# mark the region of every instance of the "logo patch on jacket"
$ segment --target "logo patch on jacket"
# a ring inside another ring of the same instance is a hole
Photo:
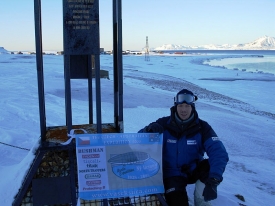
[[[167,143],[177,143],[177,140],[169,139],[167,139]]]
[[[187,140],[187,145],[196,145],[197,143],[197,141],[195,140]]]
[[[212,140],[215,141],[219,141],[219,138],[217,137],[212,137]]]

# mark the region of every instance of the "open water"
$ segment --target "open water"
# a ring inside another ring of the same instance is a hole
[[[275,50],[171,50],[167,51],[167,49],[164,53],[172,54],[176,52],[182,52],[186,55],[197,55],[207,57],[203,62],[203,64],[207,64],[214,67],[230,69],[235,70],[239,70],[245,72],[262,73],[266,73],[275,75]]]
[[[261,51],[224,51],[220,52],[221,56],[217,58],[210,58],[205,61],[204,60],[204,64],[208,64],[212,66],[219,67],[228,68],[226,69],[238,70],[246,72],[259,73],[266,73],[275,75],[275,50],[263,51],[259,50]],[[207,54],[212,55],[216,55],[218,51],[211,53],[210,52]]]

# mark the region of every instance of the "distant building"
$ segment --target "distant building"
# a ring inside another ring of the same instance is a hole
[[[174,52],[174,54],[182,54],[180,55],[185,54],[186,54],[186,52]]]

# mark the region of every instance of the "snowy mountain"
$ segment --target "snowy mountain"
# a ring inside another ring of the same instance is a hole
[[[259,38],[252,42],[248,43],[231,45],[229,44],[218,45],[212,44],[196,46],[188,46],[169,44],[165,44],[159,47],[157,47],[151,50],[275,50],[275,37],[272,37],[264,36]]]
[[[254,41],[253,42],[239,45],[236,47],[240,47],[242,49],[262,49],[260,48],[267,49],[275,49],[275,38],[273,37],[272,37],[265,36],[261,37]]]
[[[220,45],[212,44],[203,45],[195,46],[190,46],[171,44],[165,44],[161,46],[154,48],[149,49],[152,51],[156,51],[161,50],[159,51],[170,50],[275,50],[275,37],[263,36],[249,43],[237,44],[232,45],[228,44],[224,44]],[[0,47],[0,54],[9,54],[10,52],[5,49],[3,48],[5,47]],[[55,52],[49,52],[48,53],[52,54]],[[145,51],[145,48],[141,49]]]
[[[3,48],[5,47],[0,47],[0,54],[7,54],[9,52]]]

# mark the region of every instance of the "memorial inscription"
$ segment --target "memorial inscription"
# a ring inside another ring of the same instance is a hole
[[[63,0],[63,18],[64,48],[64,54],[69,55],[83,55],[98,54],[100,53],[99,44],[99,9],[98,0]]]

